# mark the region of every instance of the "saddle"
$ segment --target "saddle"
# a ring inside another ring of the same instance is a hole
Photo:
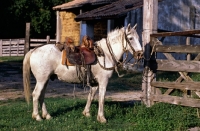
[[[93,64],[96,60],[96,56],[94,52],[94,45],[93,41],[90,37],[86,36],[84,36],[82,40],[82,42],[80,46],[74,46],[74,42],[71,38],[67,37],[66,38],[66,42],[62,48],[58,48],[62,50],[62,64],[65,65],[69,66],[82,65],[89,65]]]

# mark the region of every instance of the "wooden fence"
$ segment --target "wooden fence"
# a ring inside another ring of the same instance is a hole
[[[0,39],[0,56],[24,56],[25,39],[24,38],[21,38],[17,39]],[[50,39],[50,38],[48,35],[46,39],[30,39],[30,49],[35,48],[35,47],[49,43],[54,43],[57,41],[54,39]]]
[[[194,81],[192,79],[188,74],[191,72],[200,73],[200,45],[193,45],[187,44],[188,40],[189,37],[195,37],[200,38],[200,36],[194,34],[200,34],[200,30],[191,30],[193,31],[175,32],[171,32],[151,34],[150,51],[146,51],[152,53],[146,56],[151,56],[151,57],[150,61],[148,58],[147,66],[145,68],[144,72],[144,76],[142,85],[143,91],[143,101],[147,106],[151,106],[152,105],[156,102],[162,102],[181,105],[185,106],[196,107],[200,107],[200,99],[196,99],[194,98],[190,95],[188,95],[188,92],[194,92],[198,95],[200,96],[200,82]],[[186,45],[163,45],[162,43],[162,39],[163,41],[165,37],[169,37],[172,36],[189,36],[186,40],[187,40]],[[179,76],[176,80],[172,82],[168,82],[158,81],[156,78],[156,72],[160,72],[158,71],[167,72],[178,72]],[[173,57],[172,53],[185,53],[187,56],[185,60],[177,60]],[[183,95],[181,96],[175,96],[171,95],[172,91],[174,90],[177,89],[183,91]],[[158,52],[163,53],[167,59],[157,59],[155,54]],[[192,61],[190,58],[191,54],[196,57]],[[161,88],[165,88],[166,90],[165,92],[161,91]],[[162,38],[159,41],[158,38]]]

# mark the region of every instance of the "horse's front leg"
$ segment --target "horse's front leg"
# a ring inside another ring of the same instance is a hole
[[[105,81],[101,81],[101,83],[99,85],[99,106],[98,111],[97,120],[102,123],[106,123],[107,121],[104,115],[104,103],[105,97],[106,89],[108,82],[108,80],[103,80]]]
[[[86,117],[90,117],[90,111],[91,103],[94,98],[95,95],[98,88],[98,86],[94,87],[91,87],[90,90],[87,101],[84,111],[82,112],[84,116],[85,115]]]

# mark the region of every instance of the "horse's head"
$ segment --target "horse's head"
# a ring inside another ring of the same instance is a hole
[[[143,56],[143,51],[141,45],[139,41],[139,37],[136,31],[136,29],[137,23],[132,29],[130,25],[131,24],[129,24],[126,29],[125,33],[125,37],[127,44],[128,42],[128,47],[127,47],[130,53],[131,52],[133,54],[134,58],[138,60],[142,58]]]

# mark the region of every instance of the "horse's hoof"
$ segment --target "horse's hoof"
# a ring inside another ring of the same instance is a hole
[[[42,115],[43,118],[48,120],[51,119],[51,115],[47,113],[48,114],[43,115],[45,114]]]
[[[33,116],[31,117],[37,121],[42,121],[42,117],[41,119],[40,115],[31,115]]]
[[[97,121],[99,121],[101,123],[106,123],[107,121],[104,116],[97,116]]]
[[[47,120],[50,120],[52,118],[50,114],[47,114],[46,117]]]
[[[90,117],[90,113],[88,112],[83,111],[82,114],[87,117]]]

